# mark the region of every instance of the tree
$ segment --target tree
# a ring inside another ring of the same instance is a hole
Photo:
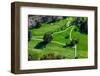
[[[69,17],[70,23],[71,21],[70,25],[73,25],[78,27],[79,28],[79,32],[82,33],[83,33],[87,34],[88,32],[88,18],[86,17]]]
[[[79,39],[72,39],[71,41],[66,43],[65,47],[73,47],[74,45],[79,43]]]
[[[32,37],[32,35],[31,31],[28,31],[28,41],[30,41]]]
[[[76,21],[76,25],[78,25],[79,29],[80,32],[83,33],[87,34],[88,32],[88,18],[86,17],[77,17]]]
[[[47,31],[44,35],[43,40],[43,42],[47,43],[51,42],[52,38],[53,40],[52,33],[48,32]]]
[[[88,32],[87,20],[88,19],[84,20],[84,17],[82,21],[81,20],[80,28],[80,32],[83,33],[87,34]]]
[[[35,28],[37,28],[41,27],[40,21],[39,23],[36,19],[35,21],[36,25],[35,24]]]

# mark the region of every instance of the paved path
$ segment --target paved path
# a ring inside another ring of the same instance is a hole
[[[75,43],[75,57],[77,57],[77,45]]]
[[[74,28],[74,26],[72,26],[70,33],[70,40],[72,40],[72,32]]]
[[[65,44],[55,41],[50,41],[53,43],[59,44],[63,46],[65,46]]]
[[[73,56],[77,57],[77,44],[74,45],[75,51],[75,55]],[[74,26],[73,26],[70,32],[70,40],[72,40],[72,32],[74,28]]]

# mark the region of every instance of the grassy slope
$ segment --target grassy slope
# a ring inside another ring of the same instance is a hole
[[[63,46],[56,43],[54,43],[52,42],[47,45],[46,48],[41,49],[37,49],[33,48],[42,40],[36,40],[32,39],[29,43],[28,47],[29,55],[33,56],[33,58],[39,59],[41,57],[45,54],[49,53],[50,52],[54,52],[56,54],[60,54],[66,56],[66,58],[70,58],[70,59],[74,58],[74,48],[63,48]],[[43,35],[45,32],[58,30],[58,28],[59,28],[65,24],[66,24],[67,20],[68,19],[63,19],[65,20],[55,21],[57,22],[50,24],[44,23],[41,25],[43,26],[38,29],[35,29],[31,30],[33,35],[33,39],[34,37],[38,39],[42,39]],[[72,32],[72,38],[79,38],[80,40],[77,46],[78,48],[78,54],[79,58],[86,58],[87,56],[87,35],[83,34],[81,34],[78,32]],[[69,33],[71,29],[72,28],[69,28],[67,29],[63,32],[57,34],[53,34],[53,41],[55,41],[65,44],[66,41],[69,41],[69,39],[65,39],[65,36],[68,35],[69,35]]]

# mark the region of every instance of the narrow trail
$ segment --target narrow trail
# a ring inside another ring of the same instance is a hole
[[[77,57],[77,45],[75,43],[75,57]]]
[[[53,43],[59,44],[63,46],[65,45],[65,44],[55,41],[50,41]]]
[[[72,40],[72,32],[74,28],[74,26],[73,26],[70,32],[70,40]]]
[[[77,44],[74,45],[75,51],[75,57],[77,57]],[[74,26],[73,26],[70,32],[70,42],[72,39],[72,32],[74,28]]]

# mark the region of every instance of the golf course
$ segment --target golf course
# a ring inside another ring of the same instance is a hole
[[[87,23],[87,17],[75,17],[67,16],[60,19],[53,19],[50,21],[50,17],[48,16],[44,17],[44,18],[45,20],[44,22],[41,18],[42,22],[41,20],[41,22],[37,22],[37,25],[33,26],[32,27],[32,22],[35,18],[35,17],[31,15],[31,16],[27,17],[30,19],[31,17],[31,24],[29,24],[28,31],[28,60],[46,60],[63,59],[81,59],[88,58],[88,34],[87,30],[88,32]],[[45,19],[46,18],[49,18],[49,21],[47,21],[47,19]],[[38,18],[40,18],[40,17],[35,16]],[[52,18],[54,18],[53,16]],[[42,16],[41,17],[42,19]],[[36,21],[35,22],[36,24]]]

